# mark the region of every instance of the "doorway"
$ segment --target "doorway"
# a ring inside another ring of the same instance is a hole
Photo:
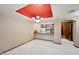
[[[61,31],[61,37],[64,38],[65,38],[70,41],[73,41],[73,25],[74,21],[72,20],[64,20],[63,22],[62,20]]]

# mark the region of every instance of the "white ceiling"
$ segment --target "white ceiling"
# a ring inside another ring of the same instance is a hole
[[[5,11],[3,12],[8,11],[16,11],[16,10],[25,6],[27,5],[21,4],[0,4],[0,11]]]
[[[79,4],[72,4],[74,5],[70,4],[55,4],[53,5],[52,5],[54,13],[53,11],[53,13],[55,18],[62,18],[69,17],[69,11],[72,10],[79,10]]]
[[[53,14],[54,18],[64,18],[69,16],[69,13],[67,13],[71,10],[79,10],[79,4],[72,4],[74,5],[70,4],[52,4],[52,6]],[[24,6],[26,5],[20,4],[0,4],[0,12],[15,11],[18,9],[23,7]]]

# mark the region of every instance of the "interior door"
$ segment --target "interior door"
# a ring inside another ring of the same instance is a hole
[[[62,29],[61,33],[62,31],[62,37],[63,35],[65,39],[66,37],[67,39],[72,41],[73,39],[73,22],[62,22]]]

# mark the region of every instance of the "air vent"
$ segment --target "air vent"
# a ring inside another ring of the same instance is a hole
[[[69,13],[71,13],[76,11],[78,10],[70,10]]]

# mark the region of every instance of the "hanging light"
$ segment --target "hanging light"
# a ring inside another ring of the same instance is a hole
[[[42,16],[41,19],[42,20],[43,20]]]
[[[40,16],[36,16],[36,19],[40,19]]]
[[[33,20],[37,23],[39,23],[43,18],[39,16],[35,16],[37,17],[32,17]]]
[[[42,20],[36,19],[36,21],[35,19],[36,23],[38,23]]]
[[[36,17],[32,17],[33,21],[35,18]]]

